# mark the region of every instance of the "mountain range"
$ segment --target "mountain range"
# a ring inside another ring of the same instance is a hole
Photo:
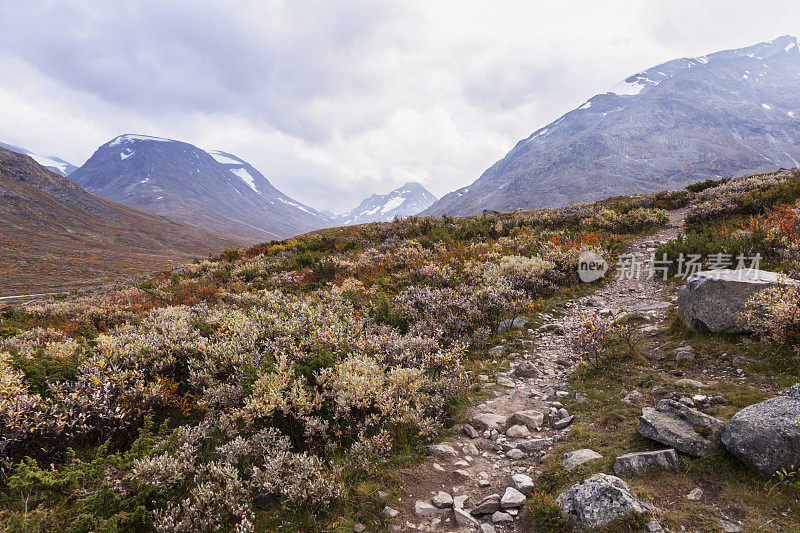
[[[0,295],[78,288],[135,274],[184,264],[193,258],[215,253],[234,243],[231,238],[161,217],[143,213],[88,193],[69,179],[45,168],[28,156],[0,147],[0,281]]]
[[[418,183],[410,182],[384,195],[374,194],[364,200],[356,207],[348,212],[336,215],[331,213],[331,217],[334,222],[343,225],[351,225],[372,222],[391,221],[397,217],[401,218],[419,213],[430,207],[436,201],[436,197],[428,191],[425,187]]]
[[[330,220],[320,213],[290,198],[274,188],[262,174],[240,158],[222,151],[207,152],[186,142],[141,135],[125,134],[115,138],[98,148],[85,164],[71,174],[71,179],[90,192],[131,207],[248,240],[266,240],[281,239],[330,225]]]
[[[796,37],[786,36],[740,49],[727,50],[699,57],[675,59],[630,76],[609,91],[598,95],[517,143],[508,154],[485,171],[476,181],[441,198],[422,214],[474,215],[485,209],[509,211],[557,206],[598,200],[611,196],[677,188],[712,177],[727,177],[800,166],[800,48]]]
[[[66,177],[78,168],[76,166],[56,156],[43,156],[30,151],[24,148],[0,142],[0,148],[4,148],[13,152],[28,156],[41,165],[51,171]]]

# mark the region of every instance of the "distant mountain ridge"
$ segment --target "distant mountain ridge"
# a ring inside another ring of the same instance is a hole
[[[186,142],[142,135],[126,134],[115,138],[100,147],[85,164],[71,174],[73,180],[90,192],[131,207],[251,240],[268,240],[285,238],[330,225],[329,218],[281,193],[258,171],[242,159],[222,151],[207,152]]]
[[[371,222],[390,221],[397,217],[404,217],[418,214],[431,206],[436,200],[435,196],[419,183],[410,182],[384,195],[374,194],[364,200],[355,208],[345,213],[333,216],[334,222],[344,225],[350,225]]]
[[[237,242],[229,237],[160,217],[144,213],[90,194],[69,179],[46,169],[29,156],[0,148],[0,258],[0,296],[4,295],[70,289],[111,281],[117,278],[182,264],[194,257],[203,257],[210,253],[216,253]]]
[[[0,142],[0,147],[4,148],[13,152],[28,156],[35,160],[39,164],[51,171],[66,177],[78,167],[56,156],[43,156],[32,152],[24,148],[2,142]]]
[[[507,155],[484,172],[474,183],[444,196],[423,214],[475,215],[485,209],[508,211],[549,207],[599,200],[611,196],[674,188],[711,177],[751,174],[800,165],[800,48],[795,36],[785,36],[748,47],[670,61],[630,76],[608,92],[599,94],[518,143]]]

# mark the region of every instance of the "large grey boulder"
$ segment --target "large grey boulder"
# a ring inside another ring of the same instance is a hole
[[[747,301],[752,295],[770,287],[797,283],[792,280],[773,272],[754,269],[722,270],[697,272],[688,278],[685,286],[679,289],[678,302],[679,313],[685,325],[692,330],[713,332],[740,333],[746,332],[739,323],[738,318]]]
[[[665,399],[658,402],[655,408],[643,408],[639,421],[638,431],[642,436],[671,447],[679,451],[693,456],[706,457],[716,453],[724,426],[724,422],[674,400]]]
[[[617,457],[614,464],[614,471],[617,475],[629,477],[635,477],[640,476],[649,471],[655,469],[661,469],[678,470],[679,466],[678,455],[674,449],[666,449],[664,450],[650,451],[630,453]]]
[[[737,413],[726,426],[722,436],[722,443],[731,452],[764,477],[773,477],[780,469],[790,472],[800,467],[800,384],[795,384],[783,395],[745,408]]]
[[[650,513],[650,508],[635,496],[628,485],[622,480],[614,476],[598,473],[580,483],[574,485],[558,496],[555,502],[565,517],[572,519],[577,530],[582,531],[592,531],[604,526],[615,519],[634,514],[642,515]]]

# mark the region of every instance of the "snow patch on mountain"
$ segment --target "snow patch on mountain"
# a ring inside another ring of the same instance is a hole
[[[334,221],[344,225],[358,224],[372,222],[390,221],[397,217],[404,217],[414,215],[428,208],[436,201],[436,197],[421,185],[417,183],[409,183],[384,195],[374,194],[364,200],[355,208],[347,212],[332,217]]]

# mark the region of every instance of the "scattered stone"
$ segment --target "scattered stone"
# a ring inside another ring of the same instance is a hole
[[[426,450],[429,455],[436,457],[454,457],[458,456],[458,453],[452,446],[443,444],[432,445],[426,446]]]
[[[678,303],[679,314],[686,326],[693,330],[714,332],[741,333],[746,332],[737,319],[749,297],[756,293],[773,286],[781,286],[797,283],[779,274],[755,269],[723,269],[693,273],[687,280],[686,285],[679,290]]]
[[[503,416],[490,413],[481,413],[472,417],[470,422],[473,427],[480,431],[487,430],[500,430],[506,426],[507,418]]]
[[[493,513],[501,509],[500,502],[501,498],[499,494],[492,494],[483,499],[470,513],[475,516],[489,514]]]
[[[465,435],[472,439],[480,438],[480,434],[478,432],[472,425],[468,424],[464,424],[462,427],[462,431],[463,431]]]
[[[515,375],[520,378],[533,378],[541,376],[541,373],[532,361],[524,360],[518,364],[514,370]]]
[[[513,517],[509,514],[505,512],[497,511],[492,514],[491,519],[493,523],[504,523],[513,521]]]
[[[359,523],[355,523],[353,529],[354,533],[362,533],[366,530],[366,526],[363,524]]]
[[[527,321],[523,318],[516,318],[512,320],[505,320],[500,322],[498,326],[498,331],[502,332],[506,331],[510,329],[523,329],[527,326]]]
[[[660,524],[655,518],[651,518],[644,526],[644,530],[648,533],[664,533],[664,530]]]
[[[511,379],[507,377],[503,376],[499,376],[496,380],[496,384],[509,388],[516,388],[516,383]]]
[[[433,517],[438,516],[447,511],[445,510],[436,508],[432,504],[418,500],[415,503],[415,515],[422,517]]]
[[[507,457],[508,457],[512,460],[520,460],[526,457],[526,453],[521,450],[516,448],[512,448],[506,452]]]
[[[682,346],[675,349],[675,357],[676,361],[689,360],[695,360],[695,351],[693,347],[689,346]]]
[[[538,331],[542,333],[551,333],[555,335],[561,336],[565,335],[565,331],[564,331],[563,327],[555,323],[550,323],[552,324],[547,324],[540,327]]]
[[[553,423],[553,428],[558,430],[563,429],[569,426],[574,420],[574,416],[570,415],[565,418],[558,420]]]
[[[471,478],[471,474],[467,471],[462,469],[459,469],[454,471],[455,474],[461,477],[467,478]]]
[[[532,410],[515,412],[512,416],[512,420],[522,424],[532,431],[535,431],[539,427],[543,426],[544,422],[544,414],[538,411]]]
[[[679,468],[678,455],[674,449],[667,449],[663,450],[630,453],[617,457],[614,464],[614,471],[618,476],[635,477],[640,476],[649,471],[658,468],[662,468],[670,470],[676,470]]]
[[[517,444],[518,448],[528,453],[542,450],[546,448],[552,447],[554,444],[554,440],[551,438],[539,438],[535,439],[530,439],[521,442]]]
[[[525,438],[530,436],[530,432],[528,428],[524,425],[514,425],[509,428],[506,432],[506,436],[513,438]]]
[[[388,506],[385,506],[381,513],[381,516],[386,519],[392,519],[396,517],[399,513],[399,511]]]
[[[453,506],[453,499],[451,495],[443,491],[439,491],[431,500],[431,502],[436,508],[440,509],[444,509],[449,508]]]
[[[686,499],[687,499],[691,501],[699,501],[703,498],[703,493],[702,489],[698,488],[694,488],[690,493],[686,495]]]
[[[438,471],[443,472],[445,471],[444,467],[443,467],[437,463],[433,463],[433,468]]]
[[[680,379],[675,382],[676,385],[688,385],[697,388],[701,388],[705,386],[702,382],[696,380],[690,379]]]
[[[749,406],[736,413],[725,428],[722,437],[722,443],[726,448],[763,477],[768,478],[773,477],[780,469],[790,473],[800,467],[800,383],[792,386],[784,395]]]
[[[740,526],[724,519],[718,518],[717,522],[722,530],[726,533],[740,533],[744,530]]]
[[[456,509],[463,509],[465,502],[469,499],[469,495],[459,495],[461,496],[457,496],[453,497],[453,508]]]
[[[621,401],[627,404],[633,404],[644,399],[644,395],[638,391],[635,390],[625,396]]]
[[[494,347],[488,351],[488,354],[492,356],[501,356],[505,354],[505,348],[502,346],[496,346]]]
[[[673,400],[664,399],[658,402],[655,408],[643,408],[639,421],[638,431],[642,436],[674,448],[679,451],[695,456],[706,457],[716,453],[724,425],[722,421]]]
[[[516,489],[524,494],[527,494],[533,491],[535,487],[533,480],[530,476],[523,474],[520,473],[512,475],[512,481],[514,484]]]
[[[478,525],[478,521],[466,511],[462,508],[454,508],[454,515],[455,521],[458,525],[462,526],[466,526],[473,527]]]
[[[517,508],[523,505],[526,499],[525,495],[516,489],[512,487],[507,487],[505,492],[501,499],[501,508],[506,509]]]
[[[646,514],[650,512],[649,507],[635,497],[630,488],[624,481],[614,476],[598,473],[580,483],[574,485],[558,496],[555,502],[565,516],[574,520],[575,527],[580,531],[586,531],[599,529],[615,519],[627,516],[633,513],[640,514]]]
[[[480,374],[476,377],[479,381],[488,382],[489,380],[489,376],[484,374]]]
[[[591,461],[602,458],[602,455],[590,449],[581,449],[565,453],[562,459],[562,466],[567,470],[571,470],[576,467]]]
[[[480,533],[496,533],[495,529],[492,525],[488,524],[481,524],[480,527]]]

